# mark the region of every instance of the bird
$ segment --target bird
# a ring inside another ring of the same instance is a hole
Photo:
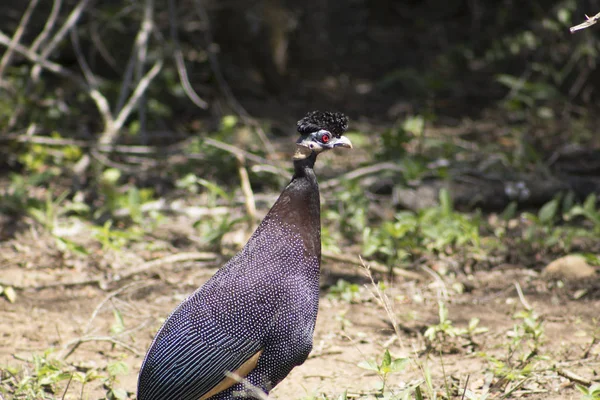
[[[314,167],[318,154],[337,148],[352,148],[352,143],[344,134],[348,127],[348,117],[339,112],[313,111],[298,121],[297,130],[300,134],[293,157],[294,173],[290,181],[242,249],[226,263],[206,282],[175,308],[159,330],[149,348],[140,369],[137,394],[137,400],[197,400],[254,399],[264,397],[296,367],[304,362],[312,349],[314,330],[318,311],[321,250],[320,195]]]

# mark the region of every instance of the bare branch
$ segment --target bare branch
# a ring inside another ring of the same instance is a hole
[[[136,60],[139,60],[140,48],[147,46],[148,41],[153,27],[152,16],[152,1],[147,1],[144,13],[144,19],[141,24],[135,39],[131,55],[128,62],[121,86],[121,90],[119,96],[115,109],[115,113],[119,113],[122,109],[128,96],[129,96],[131,84],[136,66]]]
[[[111,137],[108,136],[103,138],[100,142],[102,144],[112,144],[116,131],[120,130],[127,119],[137,104],[140,98],[146,91],[150,83],[162,69],[163,64],[163,60],[159,59],[140,81],[134,92],[127,103],[119,113],[115,121],[114,128],[115,132],[111,133]]]
[[[14,34],[10,44],[7,49],[0,61],[0,80],[2,80],[2,76],[6,67],[9,63],[12,57],[15,45],[19,43],[27,25],[32,14],[38,3],[38,0],[31,0],[25,12],[22,17],[20,22]]]
[[[175,62],[176,60],[177,69],[184,91],[190,100],[197,106],[202,109],[208,109],[208,103],[200,98],[193,88],[189,80],[181,47],[178,39],[176,19],[176,13],[174,0],[168,0],[169,11],[170,33],[175,48],[174,53]]]
[[[90,2],[90,0],[81,0],[69,15],[69,16],[63,25],[53,37],[48,45],[44,47],[40,58],[45,61],[63,39],[67,33],[75,24],[79,19],[82,13]],[[38,81],[41,68],[38,64],[32,69],[31,76],[34,81]]]
[[[600,19],[600,12],[592,17],[585,15],[586,19],[587,20],[582,23],[577,25],[570,28],[570,33],[573,33],[579,30],[582,30],[587,28],[597,23]]]
[[[7,35],[0,31],[0,44],[10,47],[12,46],[13,50],[24,56],[31,61],[37,64],[36,66],[46,69],[59,75],[73,79],[75,79],[80,82],[82,81],[80,77],[62,66],[54,62],[46,60],[46,59],[22,45],[17,43],[11,45],[11,39]]]
[[[30,47],[32,51],[36,52],[41,44],[44,43],[53,28],[59,14],[62,4],[62,0],[54,0],[53,4],[52,9],[48,18],[41,33],[35,39]]]

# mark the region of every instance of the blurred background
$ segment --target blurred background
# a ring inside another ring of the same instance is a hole
[[[349,338],[377,337],[351,359],[352,366],[367,358],[391,360],[388,350],[402,354],[388,335],[443,355],[462,371],[473,370],[475,387],[463,373],[454,384],[482,396],[495,391],[510,398],[525,378],[557,388],[556,398],[576,398],[575,382],[594,396],[590,370],[581,366],[582,381],[547,371],[541,360],[566,360],[561,346],[543,349],[540,314],[558,315],[571,306],[584,334],[568,338],[574,319],[561,319],[562,329],[546,332],[551,342],[583,347],[582,354],[597,361],[599,286],[595,266],[600,265],[600,140],[597,132],[600,77],[597,67],[600,44],[596,25],[570,35],[569,28],[600,12],[600,1],[364,0],[142,0],[138,1],[2,0],[0,10],[0,321],[0,393],[19,398],[53,398],[69,392],[67,378],[79,380],[78,394],[92,381],[91,397],[133,398],[141,356],[164,314],[239,249],[290,178],[296,121],[313,109],[340,111],[348,115],[354,151],[320,157],[316,170],[321,184],[324,263],[322,284],[327,321],[316,332],[324,342],[343,347]],[[279,398],[301,398],[301,381],[316,395],[334,396],[349,388],[361,396],[384,395],[388,373],[368,362],[366,366],[385,383],[373,393],[367,378],[355,381],[330,376],[314,388],[299,374],[279,394]],[[385,301],[375,302],[358,256],[370,263],[376,286],[404,311],[386,323],[358,320],[360,315],[381,312]],[[493,336],[478,363],[462,364],[475,350],[474,337],[480,319]],[[432,367],[433,380],[423,380],[430,399],[437,389],[453,397],[443,373]],[[514,303],[501,303],[499,315],[489,317],[489,294],[521,304],[525,314],[514,315]],[[459,313],[466,330],[455,330],[447,315],[453,304],[472,304]],[[517,346],[502,333],[517,321],[524,328]],[[427,369],[421,368],[409,386],[393,383],[412,396]],[[35,322],[16,325],[17,315],[34,315]],[[522,293],[540,301],[539,315]],[[530,388],[533,398],[555,398]],[[511,347],[503,357],[496,350]]]

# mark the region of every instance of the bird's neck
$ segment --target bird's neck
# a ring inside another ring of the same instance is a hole
[[[307,158],[302,160],[294,160],[295,172],[291,181],[281,194],[279,198],[273,206],[266,219],[276,219],[286,223],[294,227],[301,236],[303,241],[305,250],[309,256],[321,257],[320,220],[320,203],[319,190],[316,176],[313,169],[317,154],[313,154]]]

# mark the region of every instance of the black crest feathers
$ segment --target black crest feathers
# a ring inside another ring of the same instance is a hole
[[[344,114],[337,112],[329,112],[313,111],[308,113],[305,117],[298,121],[297,126],[298,133],[305,135],[324,129],[330,132],[336,137],[340,137],[348,128],[348,119]]]

